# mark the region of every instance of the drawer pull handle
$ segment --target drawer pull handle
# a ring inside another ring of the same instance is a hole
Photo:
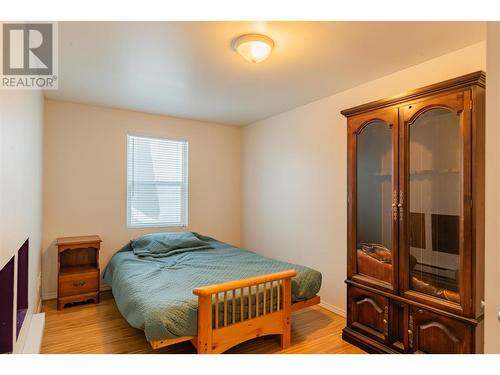
[[[84,281],[77,281],[79,282],[74,282],[73,285],[75,287],[81,287],[85,285],[87,283]]]
[[[389,317],[388,310],[388,306],[385,306],[384,309],[384,316],[383,320],[384,326],[384,334],[387,338],[388,334],[388,321]]]
[[[410,349],[414,348],[413,347],[413,332],[412,330],[408,330],[409,344]]]
[[[404,219],[404,207],[403,209],[404,203],[404,194],[402,190],[400,190],[400,194],[398,206],[399,210],[399,215],[400,221],[403,221]]]

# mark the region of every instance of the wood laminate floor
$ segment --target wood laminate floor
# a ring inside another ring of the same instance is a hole
[[[196,353],[194,347],[188,342],[181,343],[154,351],[146,340],[142,331],[131,327],[121,315],[110,292],[103,292],[101,296],[101,303],[97,305],[92,304],[70,307],[58,312],[56,305],[56,300],[44,301],[43,310],[46,315],[45,330],[42,345],[42,353],[62,354],[69,353],[117,354],[122,353]],[[281,350],[278,336],[260,337],[241,344],[231,349],[226,353],[259,353],[263,354],[276,353],[323,353],[338,354],[363,353],[363,351],[341,339],[341,331],[345,324],[344,318],[318,306],[314,306],[293,313],[292,328],[292,346],[285,351]]]

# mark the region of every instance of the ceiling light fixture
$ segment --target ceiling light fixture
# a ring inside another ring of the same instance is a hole
[[[261,62],[268,58],[274,45],[274,41],[270,38],[264,35],[260,34],[246,34],[238,37],[233,40],[232,45],[233,49],[238,53],[246,60],[252,63],[256,63]]]

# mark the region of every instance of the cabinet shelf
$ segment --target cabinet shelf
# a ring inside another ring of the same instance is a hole
[[[445,169],[433,170],[429,169],[423,170],[412,170],[408,173],[411,175],[440,175],[453,174],[457,174],[461,171],[457,168],[443,168]],[[371,176],[383,178],[392,177],[392,173],[389,173],[382,172],[378,173],[375,173]]]
[[[449,168],[449,169],[429,170],[412,170],[408,173],[411,175],[435,175],[454,174],[458,174],[460,169],[456,168]]]
[[[99,271],[96,265],[77,265],[75,266],[61,266],[60,270],[59,272],[60,276],[77,274],[84,273],[95,272]]]

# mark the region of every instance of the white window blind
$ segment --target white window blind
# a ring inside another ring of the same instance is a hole
[[[128,159],[127,166],[127,218],[128,226],[133,228],[154,227],[187,226],[187,200],[188,190],[187,175],[188,145],[186,141],[128,135],[127,140]]]

